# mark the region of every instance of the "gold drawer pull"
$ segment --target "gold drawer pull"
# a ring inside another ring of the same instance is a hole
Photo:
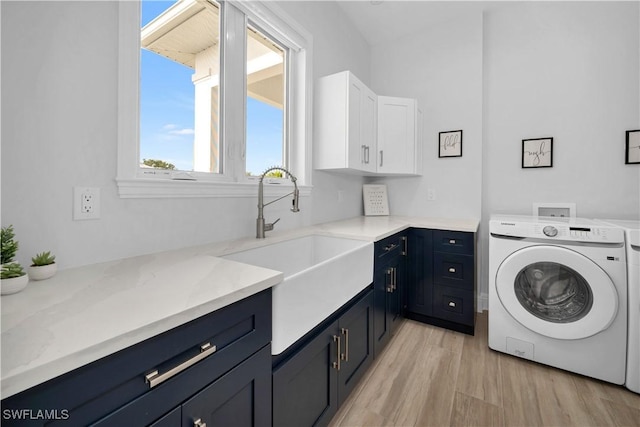
[[[345,348],[345,352],[341,354],[341,359],[348,363],[349,359],[349,330],[346,328],[341,328],[341,332],[345,337],[345,342],[344,346]]]
[[[451,267],[447,270],[451,273],[455,273],[456,271],[456,269],[452,267]]]
[[[456,307],[456,303],[452,301],[451,301],[448,303],[449,307],[455,308]]]
[[[452,245],[456,244],[456,240],[454,239],[450,239],[449,242],[449,244],[453,244]]]
[[[150,389],[158,385],[174,376],[207,357],[216,352],[217,348],[209,343],[206,343],[200,347],[200,353],[192,358],[178,365],[162,374],[159,374],[158,370],[155,370],[145,376],[145,380],[149,385]]]
[[[332,367],[338,371],[340,370],[341,366],[341,342],[340,344],[341,339],[338,335],[333,335],[333,341],[337,343],[337,361],[332,363]]]

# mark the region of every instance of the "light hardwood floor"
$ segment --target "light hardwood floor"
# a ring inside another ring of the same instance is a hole
[[[331,422],[330,427],[363,426],[615,426],[640,426],[640,396],[620,387],[490,350],[487,344],[487,312],[478,315],[475,337],[405,319],[389,344]]]

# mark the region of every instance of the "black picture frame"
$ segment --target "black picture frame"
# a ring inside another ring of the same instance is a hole
[[[640,164],[640,130],[626,130],[625,156],[625,164]]]
[[[462,157],[463,130],[455,130],[451,131],[439,132],[439,158],[452,157]]]
[[[528,168],[538,168],[553,167],[553,137],[544,137],[546,138],[522,139],[522,159],[521,166],[523,169]]]

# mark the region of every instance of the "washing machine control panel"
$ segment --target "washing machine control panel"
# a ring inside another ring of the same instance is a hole
[[[521,221],[506,219],[497,219],[490,222],[490,231],[492,234],[525,238],[536,238],[548,240],[601,243],[620,243],[624,242],[624,234],[621,229],[611,226],[605,225],[601,225],[592,221],[584,223],[578,222],[569,222],[565,223],[550,221]]]

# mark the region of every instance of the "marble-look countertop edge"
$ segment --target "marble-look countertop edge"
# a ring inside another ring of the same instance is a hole
[[[42,363],[20,369],[12,365],[5,371],[5,341],[7,330],[4,326],[8,323],[10,328],[24,319],[25,313],[20,313],[18,321],[2,314],[3,366],[1,384],[2,399],[97,360],[108,355],[231,304],[273,286],[282,281],[282,273],[245,265],[260,278],[222,295],[218,295],[199,304],[187,306],[169,313],[165,312],[149,322],[103,340],[95,342]],[[479,224],[478,220],[473,219],[465,220],[413,217],[388,216],[384,217],[358,217],[303,227],[296,229],[270,233],[266,239],[245,238],[174,250],[159,254],[138,256],[128,259],[107,262],[92,266],[81,267],[59,272],[60,277],[68,276],[80,282],[84,273],[96,271],[101,274],[124,263],[131,264],[135,268],[148,263],[154,265],[163,263],[148,262],[148,258],[163,257],[182,263],[198,258],[215,259],[220,263],[220,256],[307,235],[314,234],[371,241],[380,240],[410,227],[441,229],[457,231],[476,232]],[[11,304],[11,300],[3,296],[1,305]],[[80,288],[82,284],[74,284]]]

